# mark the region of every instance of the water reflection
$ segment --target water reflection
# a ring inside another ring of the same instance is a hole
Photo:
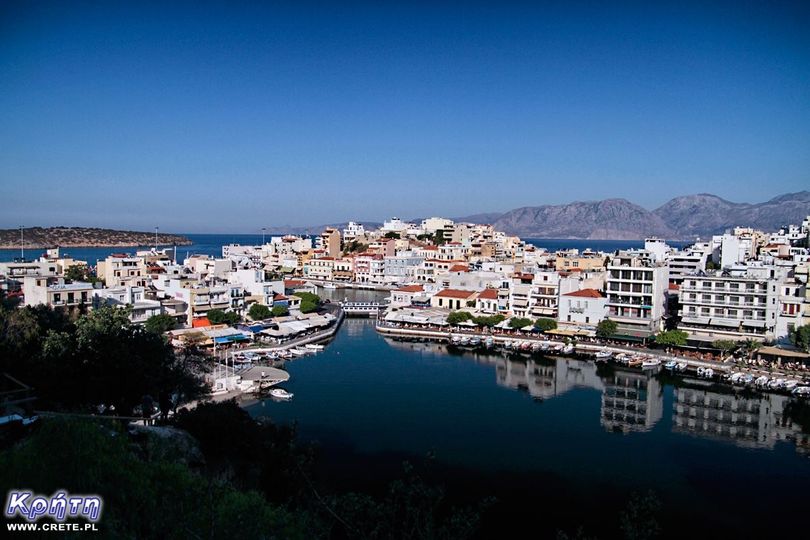
[[[682,387],[674,389],[673,431],[711,439],[729,441],[743,447],[773,448],[778,441],[789,441],[795,443],[797,451],[804,454],[810,453],[807,435],[802,433],[800,425],[792,420],[786,412],[792,401],[789,397],[776,394],[754,394],[746,395],[731,393],[722,393],[708,389]]]
[[[606,431],[624,433],[649,431],[664,417],[664,385],[657,375],[610,366],[599,365],[586,360],[518,355],[504,355],[428,342],[399,341],[385,338],[392,347],[418,353],[447,354],[494,366],[497,385],[525,392],[537,401],[548,400],[562,395],[576,388],[592,389],[601,392],[600,423]],[[685,379],[673,386],[672,432],[727,442],[745,447],[772,448],[778,441],[788,441],[794,444],[798,452],[810,455],[810,436],[802,431],[801,422],[796,418],[810,416],[810,405],[778,394],[743,393],[706,386],[705,381]]]

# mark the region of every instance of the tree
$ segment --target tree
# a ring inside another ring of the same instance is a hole
[[[556,329],[557,327],[557,323],[554,319],[546,318],[539,318],[535,321],[534,326],[538,331],[545,332]]]
[[[384,238],[391,239],[400,239],[401,237],[400,233],[393,231],[388,231],[384,236]]]
[[[209,321],[213,324],[226,324],[230,325],[238,323],[240,319],[239,315],[234,312],[227,312],[220,309],[213,309],[208,311],[206,315]]]
[[[279,317],[286,316],[290,313],[289,312],[288,308],[286,306],[278,305],[272,308],[271,312],[271,316],[274,317]]]
[[[301,304],[299,308],[302,313],[308,313],[312,312],[317,311],[320,305],[321,301],[320,297],[315,294],[307,292],[297,292],[293,294],[301,299]]]
[[[707,260],[705,269],[708,270],[719,270],[721,266],[710,259],[708,260]]]
[[[147,320],[144,324],[144,328],[148,331],[158,334],[162,334],[177,327],[175,318],[167,314],[158,314],[150,317]]]
[[[799,349],[805,352],[810,352],[810,324],[806,324],[802,326],[794,328],[790,333],[789,337],[792,344]]]
[[[607,318],[597,323],[596,333],[597,337],[604,338],[610,338],[616,335],[618,330],[618,326],[616,322]]]
[[[725,355],[729,354],[735,350],[738,346],[737,342],[733,340],[717,340],[712,343],[712,347],[713,347],[719,350]]]
[[[656,334],[655,339],[655,344],[662,346],[671,346],[680,347],[685,346],[688,340],[688,333],[680,330],[669,330]]]
[[[749,338],[742,342],[739,347],[739,351],[746,356],[751,357],[755,351],[759,349],[763,345],[760,341],[753,339]]]
[[[471,320],[479,326],[489,327],[493,327],[498,324],[505,320],[505,316],[501,314],[494,314],[496,315],[473,317]]]
[[[267,319],[271,316],[271,310],[266,306],[262,304],[254,303],[250,308],[248,312],[249,317],[255,321]]]
[[[65,279],[70,282],[76,281],[93,283],[100,281],[96,276],[92,275],[87,265],[72,265],[67,268],[64,274]]]
[[[460,323],[471,319],[472,315],[468,312],[464,311],[455,311],[448,314],[447,319],[448,324],[454,325],[458,325]]]
[[[532,325],[532,321],[527,318],[523,318],[513,317],[508,323],[510,328],[515,329],[519,329],[528,326]]]

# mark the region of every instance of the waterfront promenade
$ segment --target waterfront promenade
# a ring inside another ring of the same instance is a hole
[[[702,356],[690,356],[674,353],[669,349],[653,349],[638,345],[620,344],[612,341],[586,337],[575,340],[575,354],[592,355],[599,351],[606,350],[616,355],[622,353],[630,355],[641,354],[660,360],[662,365],[670,361],[686,363],[688,370],[695,372],[700,368],[711,369],[718,375],[729,375],[734,372],[749,373],[756,376],[783,377],[793,378],[804,383],[808,383],[808,373],[775,368],[767,369],[761,366],[751,366],[744,364],[730,355],[723,359],[719,359],[708,353]],[[536,343],[545,343],[550,347],[567,344],[564,339],[554,339],[542,334],[536,335],[523,333],[517,330],[503,331],[496,329],[489,332],[477,329],[460,327],[424,326],[407,323],[394,323],[380,320],[375,324],[376,331],[385,336],[409,339],[428,339],[440,342],[450,342],[453,336],[477,337],[483,339],[492,338],[494,346],[503,346],[509,342],[516,344],[525,342]],[[548,350],[544,353],[552,355],[559,354],[552,350]]]

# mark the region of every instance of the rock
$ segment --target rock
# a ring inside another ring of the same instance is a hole
[[[205,463],[205,458],[196,439],[187,432],[173,427],[159,426],[129,425],[129,434],[139,456],[146,461],[163,461],[183,463],[190,467],[202,467]]]

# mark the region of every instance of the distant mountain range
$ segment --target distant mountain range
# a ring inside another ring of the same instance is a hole
[[[801,223],[810,212],[810,190],[785,194],[761,203],[734,203],[711,194],[700,194],[677,197],[651,211],[624,199],[610,199],[554,205],[523,207],[500,213],[485,213],[453,218],[457,222],[491,224],[498,230],[523,237],[620,240],[636,240],[651,236],[675,240],[693,240],[697,237],[706,238],[737,226],[748,226],[767,231],[775,231],[784,225]],[[345,222],[314,226],[300,227],[281,226],[268,229],[269,234],[319,234],[328,226],[341,230],[347,226]],[[382,226],[380,222],[360,221],[368,231]]]
[[[767,231],[775,231],[784,225],[801,223],[810,213],[810,190],[781,195],[763,203],[734,203],[711,194],[701,194],[677,197],[651,212],[624,199],[608,199],[599,201],[517,208],[501,214],[479,214],[456,219],[476,223],[491,223],[496,229],[524,237],[632,240],[654,235],[666,239],[692,240],[696,237],[706,238],[737,226],[748,226]]]

